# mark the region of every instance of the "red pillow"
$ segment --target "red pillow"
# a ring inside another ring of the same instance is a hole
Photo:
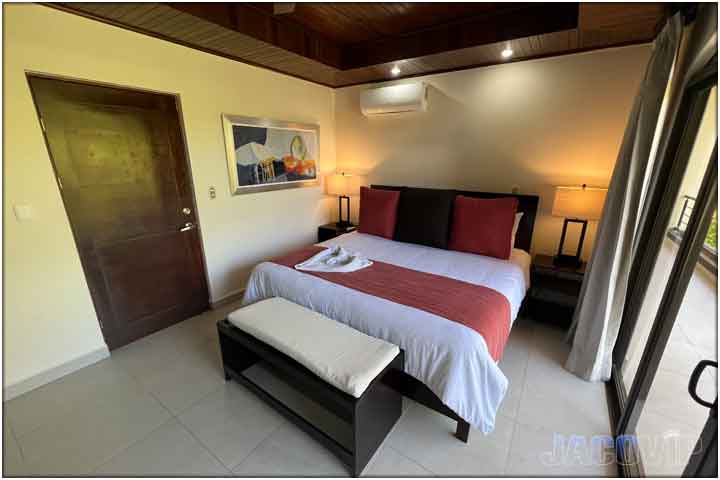
[[[502,259],[508,259],[511,251],[511,237],[518,200],[513,197],[490,199],[472,198],[458,195],[455,200],[449,249],[490,256]]]
[[[365,187],[361,187],[360,192],[360,211],[358,232],[370,234],[392,239],[394,235],[397,213],[397,208],[400,196],[400,192],[396,191],[377,189],[373,189]]]

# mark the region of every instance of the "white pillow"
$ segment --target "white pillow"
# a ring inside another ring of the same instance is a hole
[[[516,235],[519,225],[520,222],[524,212],[520,212],[515,214],[514,224],[513,227],[512,231],[510,248],[512,252],[513,247],[514,249]]]

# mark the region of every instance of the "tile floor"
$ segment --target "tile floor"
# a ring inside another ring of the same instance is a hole
[[[348,476],[345,467],[329,452],[238,384],[223,379],[214,323],[236,306],[228,306],[193,318],[113,352],[112,357],[3,404],[3,465],[5,475],[87,475],[110,476],[155,475],[194,476]],[[522,318],[515,323],[501,367],[510,380],[510,389],[498,415],[495,431],[487,437],[473,430],[468,445],[454,439],[454,421],[407,400],[402,417],[362,475],[366,476],[557,475],[616,476],[612,451],[584,448],[593,435],[607,435],[610,429],[604,385],[584,383],[561,368],[568,351],[560,330]],[[566,455],[552,456],[554,433],[581,439],[558,449]]]
[[[717,343],[718,317],[717,275],[698,264],[690,281],[674,324],[636,428],[645,474],[649,476],[680,476],[708,419],[709,410],[694,401],[687,392],[688,382],[694,369],[701,359],[718,361]],[[628,357],[629,366],[624,369],[625,386],[629,389],[639,362],[666,283],[677,254],[677,245],[667,238],[660,252],[659,259],[631,345],[634,353]],[[698,390],[700,397],[711,401],[717,397],[717,371],[709,367],[700,379]]]

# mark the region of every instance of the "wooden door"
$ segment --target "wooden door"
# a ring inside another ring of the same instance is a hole
[[[31,76],[29,80],[93,302],[108,346],[113,349],[201,312],[209,305],[190,177],[175,96],[165,95]]]

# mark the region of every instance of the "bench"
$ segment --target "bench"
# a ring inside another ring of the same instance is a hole
[[[396,346],[367,335],[315,312],[281,298],[272,298],[245,307],[231,313],[217,324],[226,381],[234,379],[259,396],[287,418],[328,448],[350,467],[352,475],[359,476],[402,413],[402,395],[386,384],[391,372],[404,370],[404,353]],[[324,428],[291,407],[245,373],[253,366],[261,366],[322,408],[334,422],[333,428]]]

